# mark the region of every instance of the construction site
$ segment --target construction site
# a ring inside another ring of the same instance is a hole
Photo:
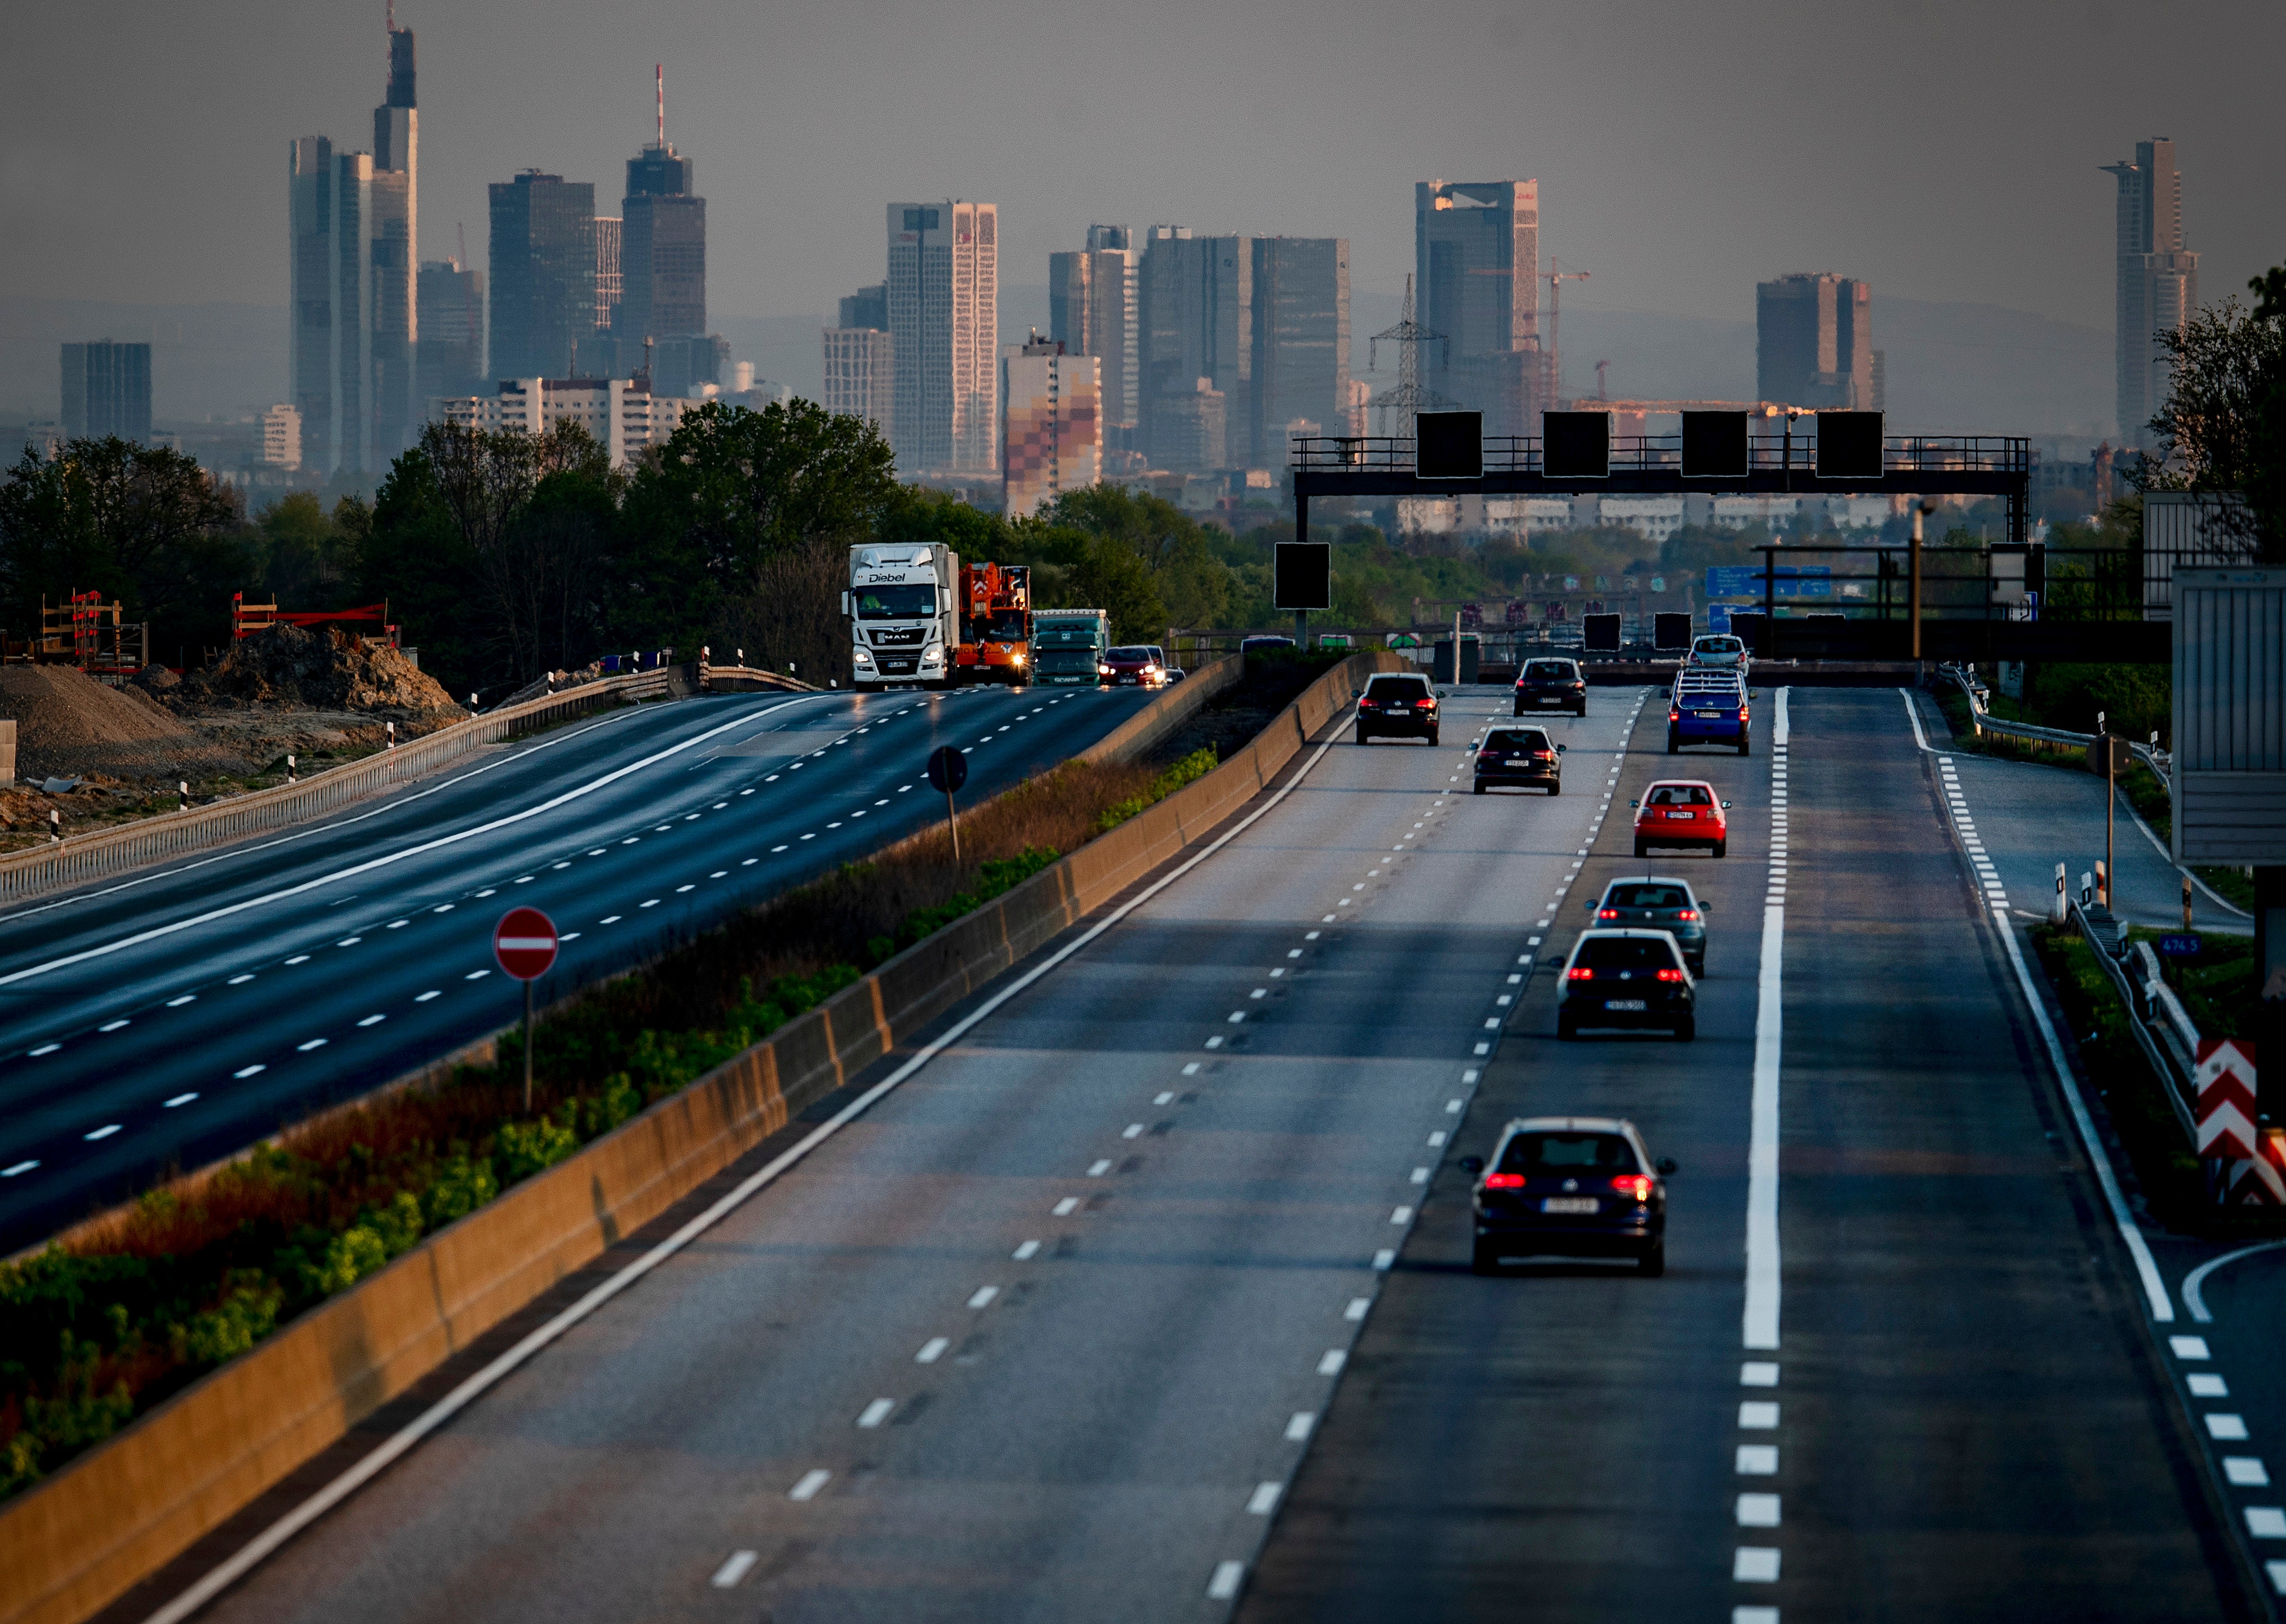
[[[232,642],[207,664],[183,672],[148,660],[147,627],[123,619],[122,606],[87,591],[45,611],[37,637],[6,641],[0,666],[0,737],[12,731],[12,761],[0,751],[0,850],[11,849],[310,775],[448,725],[469,714],[401,647],[384,603],[333,611],[291,611],[233,597]]]

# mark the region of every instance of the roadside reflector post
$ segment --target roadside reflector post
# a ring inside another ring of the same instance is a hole
[[[2109,866],[2108,861],[2099,861],[2095,866],[2093,877],[2093,887],[2096,905],[2109,910]]]
[[[52,841],[59,843],[62,838],[59,809],[50,808],[49,819]]]
[[[288,785],[298,783],[296,757],[294,753],[288,753],[286,759]]]
[[[186,780],[178,780],[179,810],[187,811],[190,802]]]
[[[2067,871],[2065,863],[2059,862],[2054,866],[2054,893],[2052,913],[2053,922],[2060,926],[2068,922]]]
[[[396,722],[392,719],[385,723],[386,732],[387,748],[393,751],[397,746]]]

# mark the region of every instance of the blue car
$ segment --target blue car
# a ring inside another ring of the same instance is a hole
[[[1736,671],[1687,667],[1678,675],[1670,702],[1667,753],[1674,754],[1685,745],[1720,744],[1732,745],[1740,755],[1751,754],[1749,695],[1742,677]]]

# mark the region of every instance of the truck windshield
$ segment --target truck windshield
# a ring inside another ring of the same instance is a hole
[[[895,619],[928,618],[935,613],[934,587],[925,584],[872,586],[855,590],[855,617],[860,619]]]
[[[1092,626],[1076,626],[1065,623],[1052,623],[1036,627],[1035,640],[1044,646],[1091,649],[1097,647],[1098,631]]]
[[[983,638],[997,642],[1021,642],[1027,637],[1026,615],[1021,611],[995,611],[979,625]]]
[[[1094,674],[1097,664],[1095,656],[1092,650],[1082,649],[1070,650],[1051,650],[1040,653],[1036,662],[1037,669],[1044,674],[1053,674],[1073,673]]]

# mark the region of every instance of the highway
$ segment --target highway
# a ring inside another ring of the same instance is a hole
[[[969,800],[990,795],[1100,739],[1146,700],[1140,693],[975,688],[946,694],[723,696],[614,711],[465,760],[429,780],[311,825],[20,907],[0,918],[0,1254],[18,1249],[138,1188],[169,1165],[193,1167],[237,1150],[322,1105],[352,1096],[516,1020],[521,996],[490,953],[492,926],[511,904],[540,907],[564,933],[563,956],[539,989],[544,1000],[639,958],[729,914],[942,819],[945,806],[921,776],[928,752],[949,742],[970,753]]]
[[[1564,796],[1468,796],[1462,743],[1507,710],[1498,695],[1449,698],[1445,745],[1352,745],[1338,727],[1220,847],[1178,866],[994,993],[896,1058],[905,1079],[228,1591],[203,1616],[238,1620],[1320,1619],[2123,1619],[2262,1618],[2232,1525],[2130,1244],[2087,1158],[1992,912],[1896,694],[1797,690],[1765,699],[1757,756],[1667,755],[1649,690],[1596,690],[1588,717],[1548,723],[1568,745]],[[1729,858],[1669,855],[1714,902],[1698,1039],[1555,1039],[1548,978],[1604,878],[1628,870],[1628,797],[1666,776],[1709,778],[1735,804]],[[1465,1179],[1454,1165],[1520,1111],[1617,1111],[1677,1160],[1664,1279],[1595,1265],[1469,1273]],[[371,1429],[121,1608],[144,1612],[376,1440]],[[433,1396],[594,1281],[569,1283],[426,1384]],[[710,1187],[601,1265],[622,1267],[717,1192]],[[719,1188],[784,1152],[802,1127],[755,1152]]]

